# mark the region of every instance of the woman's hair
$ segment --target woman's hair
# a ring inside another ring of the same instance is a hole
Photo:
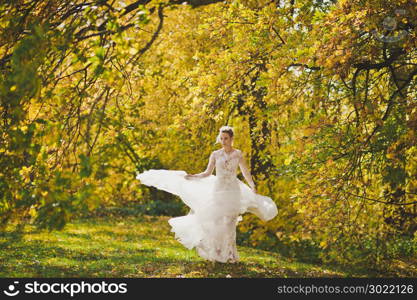
[[[219,130],[219,134],[217,135],[216,142],[215,144],[220,143],[221,139],[221,133],[226,132],[224,133],[228,133],[231,138],[233,138],[234,134],[233,128],[229,126],[222,126]]]

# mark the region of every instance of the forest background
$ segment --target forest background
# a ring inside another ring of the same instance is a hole
[[[40,229],[59,230],[74,218],[113,207],[128,207],[147,214],[176,216],[188,211],[178,197],[141,185],[135,174],[151,168],[175,169],[195,173],[205,170],[210,152],[221,146],[214,144],[218,129],[226,124],[234,127],[236,135],[234,147],[242,150],[248,160],[259,193],[270,196],[278,205],[279,215],[270,222],[263,222],[253,215],[245,215],[238,228],[240,243],[278,251],[308,253],[318,261],[386,267],[399,258],[408,258],[414,266],[417,249],[417,98],[416,1],[354,0],[332,0],[136,1],[63,1],[0,1],[0,220],[3,230],[9,224],[32,224]]]

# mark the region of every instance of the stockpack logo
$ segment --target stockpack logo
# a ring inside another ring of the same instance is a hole
[[[19,290],[18,287],[19,281],[14,281],[13,284],[9,284],[6,289],[3,290],[4,294],[10,297],[13,297],[19,294],[66,294],[72,297],[78,294],[127,294],[127,283],[108,283],[104,281],[90,283],[85,281],[68,283],[64,282],[39,282],[36,280],[32,282],[26,282]]]
[[[14,284],[10,284],[7,289],[3,291],[7,296],[11,296],[12,297],[17,295],[21,292],[16,288],[18,287],[16,287],[19,282],[18,281],[14,281]]]

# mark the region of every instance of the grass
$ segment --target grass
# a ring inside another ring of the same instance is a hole
[[[236,264],[227,264],[206,261],[197,255],[195,249],[189,250],[176,241],[167,221],[170,217],[139,215],[141,216],[101,217],[79,219],[67,224],[63,231],[55,231],[37,230],[29,224],[19,232],[11,228],[0,234],[0,277],[74,277],[181,277],[270,277],[402,277],[416,277],[417,273],[414,262],[398,262],[398,269],[386,273],[382,273],[364,269],[350,269],[335,266],[301,262],[282,256],[278,253],[237,245],[241,261]]]

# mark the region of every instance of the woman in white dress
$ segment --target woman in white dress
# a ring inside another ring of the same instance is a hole
[[[240,259],[236,246],[236,226],[242,218],[240,215],[246,212],[251,212],[266,222],[277,216],[277,207],[271,198],[256,193],[256,189],[242,151],[232,147],[234,135],[233,129],[229,126],[222,126],[216,140],[221,143],[224,148],[211,152],[207,168],[204,172],[196,174],[188,174],[184,171],[178,170],[151,169],[137,175],[137,179],[143,184],[161,189],[179,196],[184,203],[190,207],[190,211],[186,216],[175,217],[168,220],[177,240],[189,249],[196,248],[198,254],[203,258],[212,261],[237,263]],[[250,188],[237,178],[237,169],[238,165]],[[216,167],[216,176],[211,174]]]

